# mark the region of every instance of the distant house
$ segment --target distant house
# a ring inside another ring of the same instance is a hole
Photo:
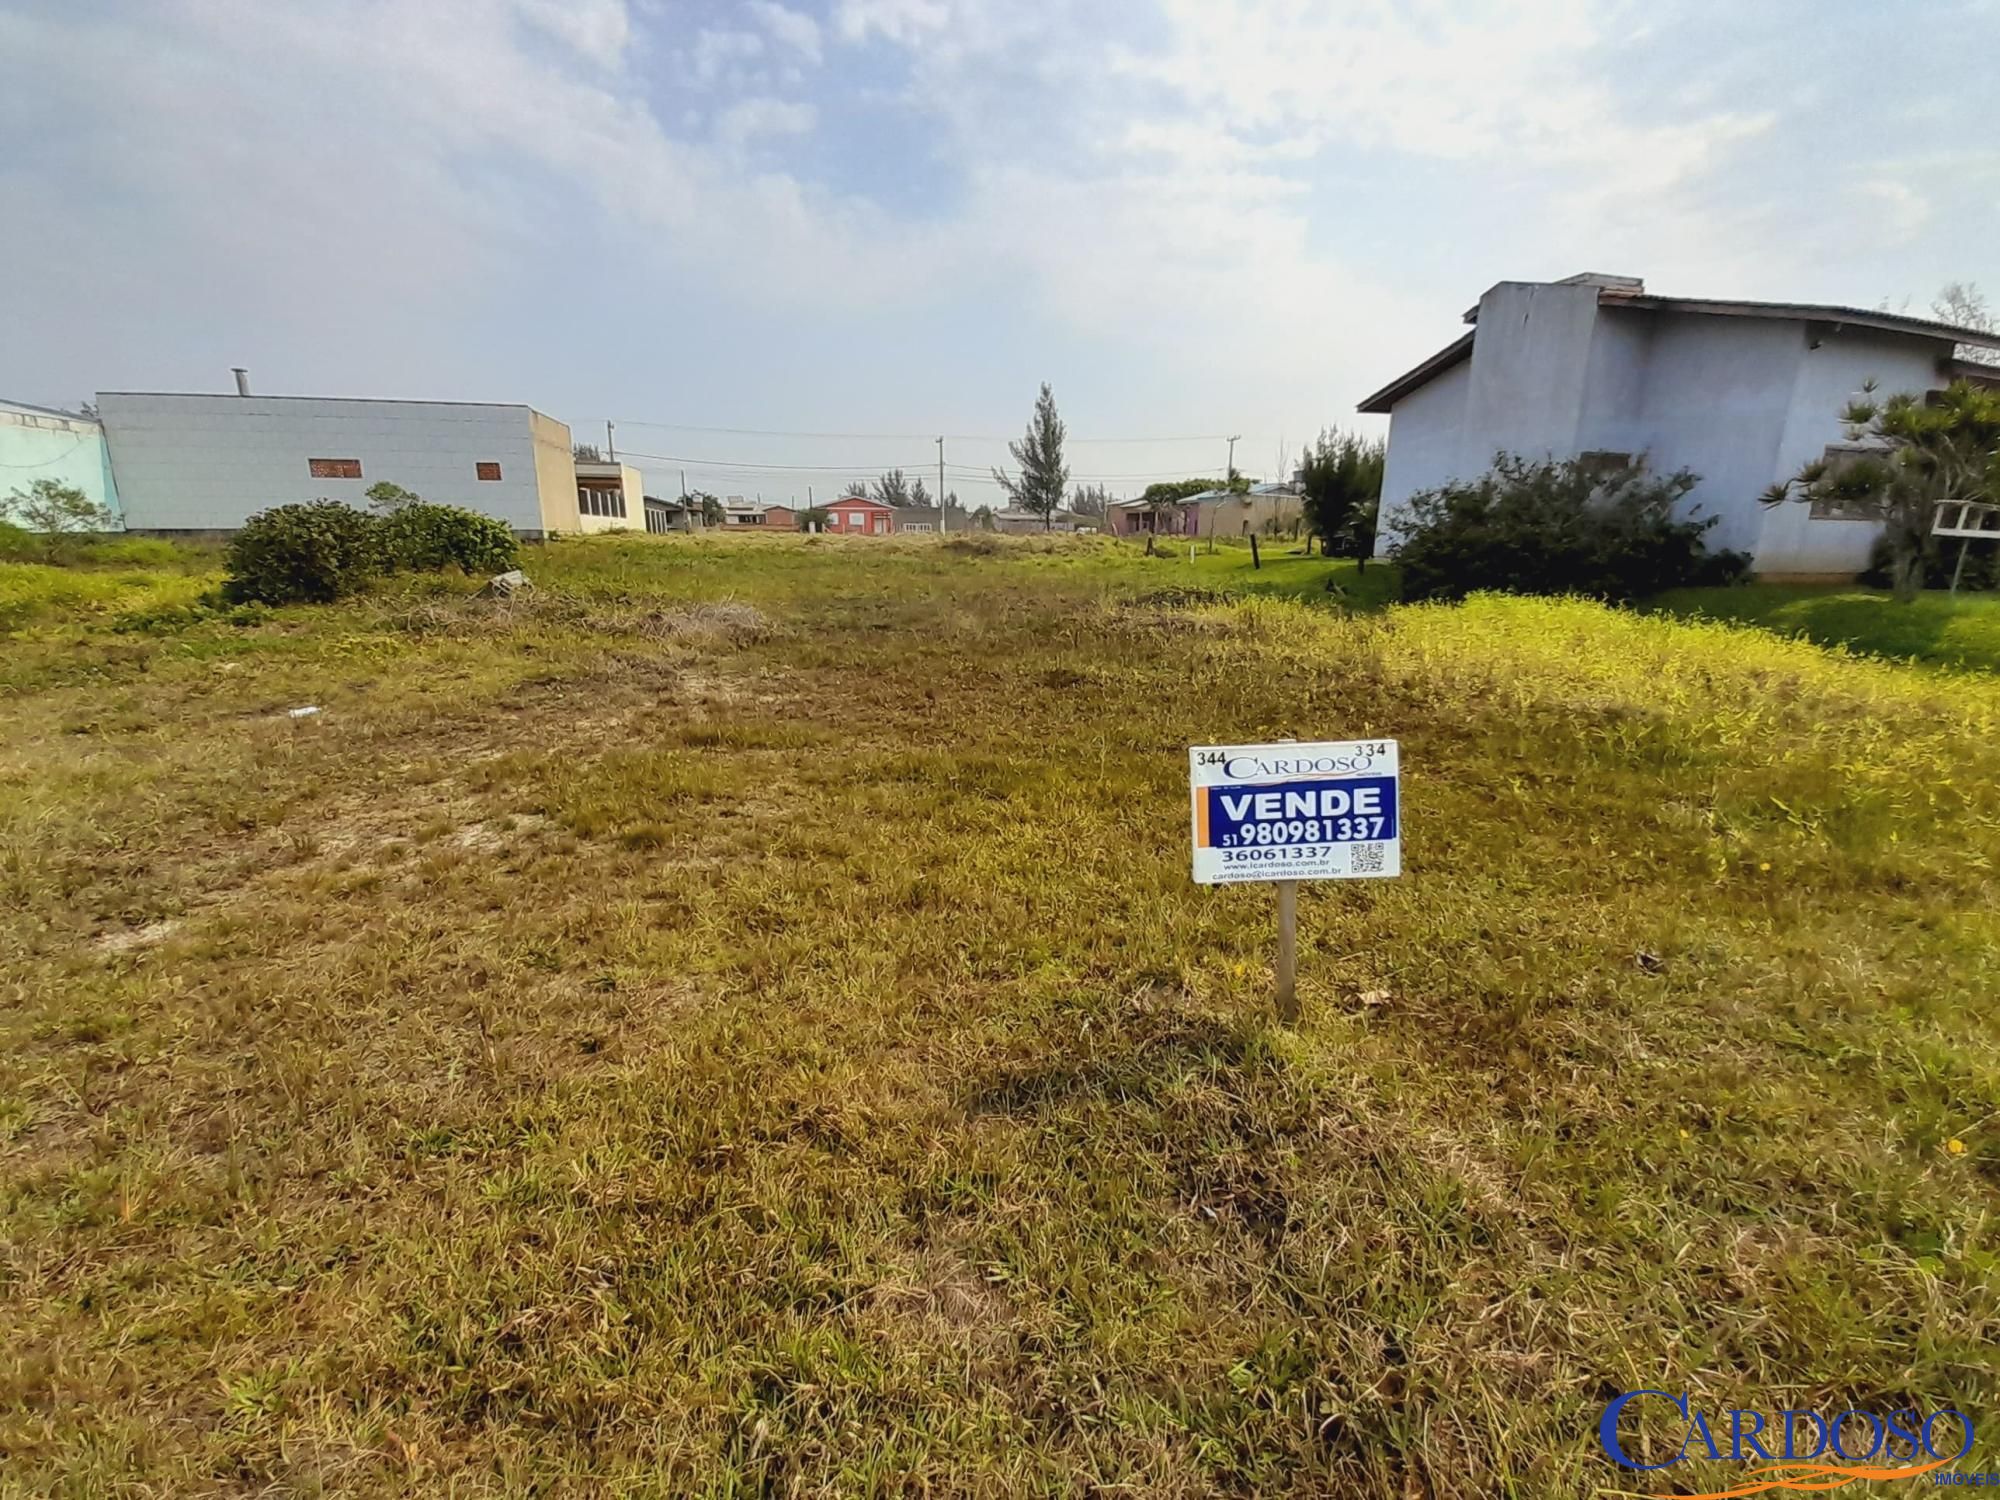
[[[940,507],[914,506],[899,506],[895,508],[894,530],[898,533],[936,534],[943,527],[943,513]]]
[[[769,531],[793,531],[798,529],[797,513],[791,506],[773,504],[765,507],[763,511],[763,527]]]
[[[1098,518],[1084,516],[1059,507],[1046,518],[1037,513],[1017,507],[1011,507],[993,512],[994,530],[1014,534],[1049,531],[1069,532],[1096,526]]]
[[[1719,519],[1709,543],[1749,553],[1759,574],[1848,578],[1865,566],[1880,525],[1830,506],[1761,505],[1759,495],[1815,458],[1849,452],[1839,412],[1871,379],[1883,394],[1938,389],[1956,378],[1992,379],[1992,369],[1958,360],[1958,345],[2000,348],[2000,335],[1884,312],[1832,305],[1677,298],[1649,294],[1637,278],[1584,274],[1553,283],[1498,282],[1464,316],[1472,329],[1361,402],[1359,410],[1391,417],[1378,547],[1387,551],[1414,495],[1454,479],[1475,479],[1501,450],[1531,458],[1584,459],[1613,472],[1642,462],[1657,474],[1685,468],[1701,478],[1683,506]]]
[[[0,487],[26,489],[39,478],[80,490],[88,500],[105,508],[115,520],[119,515],[119,504],[103,428],[97,420],[76,413],[0,400]]]
[[[617,461],[574,460],[580,525],[584,532],[637,529],[643,521],[643,476],[639,470]]]
[[[825,506],[829,516],[827,530],[834,534],[879,536],[892,534],[895,530],[896,508],[871,498],[851,495],[841,497]]]
[[[766,507],[760,502],[741,496],[730,496],[723,499],[724,513],[723,525],[728,528],[765,525]]]
[[[680,498],[669,499],[648,495],[643,497],[644,529],[651,533],[686,532],[700,529],[704,523],[699,508]]]
[[[1260,483],[1243,490],[1216,489],[1198,493],[1182,502],[1192,513],[1192,532],[1201,536],[1236,537],[1277,534],[1291,530],[1303,520],[1303,503],[1298,485],[1290,483]]]
[[[1141,499],[1112,501],[1107,508],[1106,520],[1112,533],[1119,536],[1192,534],[1200,510],[1188,501],[1149,502]]]

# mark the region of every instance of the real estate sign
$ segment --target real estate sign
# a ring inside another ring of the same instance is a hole
[[[1393,877],[1400,873],[1398,744],[1393,739],[1364,741],[1194,747],[1190,751],[1194,880],[1199,883]]]

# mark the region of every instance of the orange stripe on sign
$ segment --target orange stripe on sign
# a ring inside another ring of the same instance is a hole
[[[1210,847],[1210,799],[1211,789],[1203,787],[1195,789],[1196,842],[1198,847]]]

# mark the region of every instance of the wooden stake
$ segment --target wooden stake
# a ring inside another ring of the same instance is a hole
[[[1277,882],[1278,900],[1278,939],[1276,1011],[1280,1021],[1289,1025],[1298,1019],[1299,1011],[1296,994],[1296,905],[1297,881],[1286,880]]]

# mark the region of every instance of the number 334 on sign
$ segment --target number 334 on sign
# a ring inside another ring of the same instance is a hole
[[[1194,880],[1198,883],[1392,877],[1400,873],[1398,744],[1392,740],[1193,747],[1190,751]]]

